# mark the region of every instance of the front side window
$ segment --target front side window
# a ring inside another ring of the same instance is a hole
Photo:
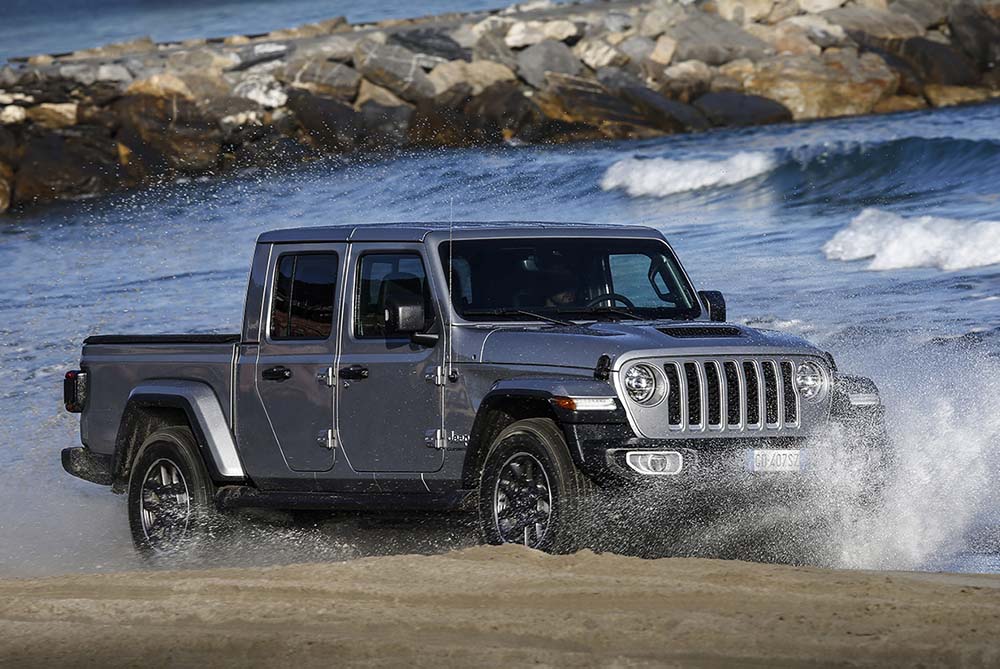
[[[387,306],[395,301],[416,301],[424,306],[425,319],[430,322],[433,312],[430,306],[430,292],[422,257],[416,253],[374,253],[363,255],[359,260],[354,330],[357,338],[391,338],[395,333],[387,331],[386,312]]]
[[[283,254],[279,259],[276,270],[270,321],[270,339],[275,340],[326,340],[332,332],[338,258],[336,253]]]
[[[461,240],[443,243],[439,248],[445,272],[452,276],[452,297],[456,311],[466,320],[489,320],[497,318],[523,319],[525,311],[567,319],[638,317],[646,319],[693,319],[700,315],[701,310],[693,289],[685,278],[677,260],[666,244],[655,239],[560,238]]]

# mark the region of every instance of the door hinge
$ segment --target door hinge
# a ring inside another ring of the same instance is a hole
[[[333,428],[321,431],[317,437],[317,443],[321,446],[330,450],[333,450],[336,446],[336,439]]]
[[[331,388],[334,385],[336,378],[334,370],[331,366],[317,373],[316,377],[318,382]]]
[[[432,383],[436,386],[441,386],[445,385],[446,379],[445,369],[441,366],[437,366],[431,370],[432,371],[425,375],[425,380]]]
[[[425,432],[425,445],[430,448],[433,448],[437,450],[444,450],[447,448],[448,442],[446,431],[440,428],[438,429],[429,430]]]
[[[437,386],[443,386],[449,381],[453,383],[457,382],[459,378],[458,370],[454,369],[448,371],[442,366],[437,366],[429,373],[425,375],[425,380],[432,382]]]

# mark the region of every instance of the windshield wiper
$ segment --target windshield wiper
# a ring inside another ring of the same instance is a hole
[[[575,325],[574,323],[530,311],[518,309],[512,309],[498,308],[496,309],[474,309],[461,312],[463,315],[482,316],[523,316],[542,321],[562,326],[571,327]]]
[[[603,307],[593,307],[586,310],[585,313],[599,313],[613,314],[636,320],[647,320],[643,317],[634,313],[628,309],[610,306]]]

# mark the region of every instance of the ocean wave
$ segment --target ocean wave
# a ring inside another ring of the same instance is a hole
[[[607,169],[600,183],[602,190],[622,189],[631,196],[654,196],[661,197],[681,192],[736,184],[769,172],[777,166],[772,155],[758,152],[742,152],[721,160],[692,159],[688,160],[676,160],[661,158],[644,159],[632,158],[617,161]]]
[[[966,221],[929,216],[908,219],[891,212],[870,208],[864,210],[825,244],[823,250],[828,259],[850,261],[870,258],[869,270],[886,270],[920,267],[935,267],[949,271],[981,267],[1000,263],[1000,221]]]

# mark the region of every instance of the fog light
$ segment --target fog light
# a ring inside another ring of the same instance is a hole
[[[630,468],[639,473],[645,475],[661,476],[679,474],[683,468],[683,457],[681,453],[674,451],[628,451],[626,455],[626,462]]]

